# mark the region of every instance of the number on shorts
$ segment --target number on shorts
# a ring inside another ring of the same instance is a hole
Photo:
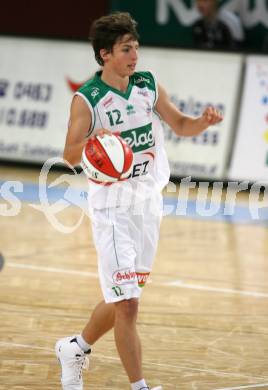
[[[113,290],[117,296],[123,296],[124,294],[122,292],[120,287],[118,286],[114,286],[116,287],[112,287]]]

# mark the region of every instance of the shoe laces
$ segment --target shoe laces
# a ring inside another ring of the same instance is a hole
[[[89,360],[87,356],[83,355],[76,354],[75,356],[75,360],[76,364],[75,363],[76,371],[76,375],[79,381],[81,379],[82,373],[82,369],[87,370],[89,369]]]

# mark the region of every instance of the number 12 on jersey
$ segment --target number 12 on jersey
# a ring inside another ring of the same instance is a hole
[[[120,110],[116,109],[114,109],[114,110],[106,112],[106,113],[109,119],[110,125],[111,126],[118,125],[124,123],[122,119],[121,121],[121,114]]]

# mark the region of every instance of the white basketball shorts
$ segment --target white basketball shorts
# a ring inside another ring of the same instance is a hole
[[[162,197],[160,193],[156,192],[148,199],[140,203],[126,207],[116,207],[92,210],[92,226],[93,236],[98,256],[98,267],[101,287],[104,297],[106,303],[116,302],[132,298],[139,298],[141,294],[142,288],[146,282],[150,273],[157,248],[159,236],[160,224],[162,216]]]

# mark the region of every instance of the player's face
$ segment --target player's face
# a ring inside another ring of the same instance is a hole
[[[199,11],[202,15],[204,17],[209,17],[212,15],[213,15],[217,8],[217,0],[197,0],[196,3],[197,7]]]
[[[132,75],[135,71],[138,59],[138,51],[139,45],[137,41],[132,38],[127,34],[117,41],[113,47],[112,51],[109,56],[108,60],[109,66],[121,76],[123,77]]]

